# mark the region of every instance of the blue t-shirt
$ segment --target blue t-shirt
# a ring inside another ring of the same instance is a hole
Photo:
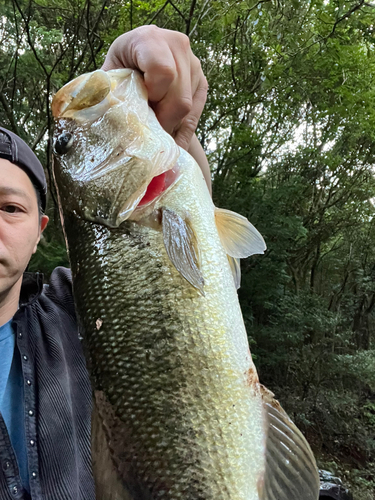
[[[23,379],[21,362],[19,352],[15,345],[15,336],[10,321],[0,328],[0,411],[4,419],[17,459],[23,485],[29,492],[29,481],[25,434],[24,417],[24,406]]]

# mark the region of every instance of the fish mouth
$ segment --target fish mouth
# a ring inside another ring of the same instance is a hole
[[[100,217],[96,214],[93,220],[112,228],[118,228],[123,222],[127,221],[139,222],[146,217],[147,218],[155,209],[155,205],[173,188],[180,178],[180,169],[175,163],[173,167],[151,178],[148,184],[144,185],[140,188],[123,204],[121,202],[121,186],[115,200],[113,212],[106,217]]]
[[[180,177],[180,170],[176,163],[172,168],[158,175],[153,177],[147,186],[144,194],[136,206],[134,212],[138,212],[145,209],[149,207],[162,198],[176,183]]]
[[[96,119],[112,106],[124,101],[121,92],[121,84],[133,71],[129,69],[120,69],[106,72],[102,70],[97,70],[91,73],[81,75],[68,83],[57,92],[53,98],[51,107],[54,118],[73,118],[77,121],[81,121],[90,122]]]

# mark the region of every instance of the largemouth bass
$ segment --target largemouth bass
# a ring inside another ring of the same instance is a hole
[[[215,209],[198,165],[186,152],[178,148],[171,137],[162,129],[147,102],[147,93],[141,76],[132,70],[98,71],[78,77],[63,88],[54,97],[52,108],[55,119],[54,172],[71,264],[76,307],[87,351],[88,365],[94,392],[92,439],[93,466],[98,500],[314,500],[318,497],[319,481],[314,458],[307,442],[268,390],[260,384],[251,356],[236,290],[239,283],[238,259],[266,250],[262,237],[246,219],[231,211]]]

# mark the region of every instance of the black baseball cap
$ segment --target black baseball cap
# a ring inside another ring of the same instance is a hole
[[[44,170],[39,160],[31,149],[22,139],[12,132],[0,126],[0,157],[8,160],[22,169],[29,177],[33,184],[40,194],[40,197],[43,211],[45,210],[46,206],[47,185]]]

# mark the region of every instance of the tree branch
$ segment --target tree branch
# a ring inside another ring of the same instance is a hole
[[[170,2],[171,1],[167,0],[166,1],[160,9],[155,13],[151,19],[147,24],[152,24],[153,22],[158,16],[166,7]]]
[[[346,13],[338,19],[336,20],[334,24],[331,33],[325,38],[327,39],[333,36],[334,33],[338,24],[349,17],[356,11],[358,10],[364,5],[365,1],[366,0],[361,0],[358,4],[354,6]]]
[[[236,91],[238,91],[236,77],[235,78],[234,65],[234,59],[236,51],[237,31],[240,21],[240,17],[238,17],[236,23],[236,28],[234,34],[232,46],[231,68],[231,74],[233,83]]]
[[[48,121],[46,121],[41,128],[38,134],[34,140],[31,146],[31,148],[34,152],[37,146],[43,138],[43,137],[47,130],[48,125]]]
[[[189,16],[187,20],[186,21],[186,26],[185,33],[188,37],[190,32],[190,28],[191,22],[193,17],[196,4],[196,0],[192,0],[190,7]]]
[[[95,32],[100,21],[106,6],[108,0],[104,0],[102,7],[91,30],[91,34],[92,36]],[[73,74],[70,76],[69,81],[81,64],[84,58],[85,54],[85,50],[89,42],[86,42],[85,46],[84,47],[78,60],[73,69]]]
[[[184,15],[176,5],[170,0],[169,2],[170,4],[177,12],[184,21],[186,23],[187,20],[186,19]]]
[[[90,27],[90,15],[89,17],[90,11],[90,0],[87,1],[86,20],[86,25],[88,45],[89,45],[95,71],[97,68],[95,58],[94,51],[91,38]]]
[[[191,36],[195,31],[196,30],[199,23],[207,14],[210,11],[211,7],[209,8],[207,8],[208,3],[209,5],[210,0],[206,0],[202,8],[200,13],[194,26],[190,32],[189,36]]]
[[[3,106],[6,115],[8,119],[12,129],[14,133],[20,136],[24,136],[24,134],[20,132],[20,131],[16,122],[11,108],[10,108],[4,95],[1,91],[0,94],[0,101]]]
[[[25,16],[17,0],[13,0],[13,1],[16,5],[19,12],[25,24],[25,26],[27,37],[28,43],[33,53],[35,58],[41,67],[47,78],[49,75],[43,63],[39,57],[32,41],[30,31],[29,23],[30,19],[30,14],[27,18]],[[29,9],[29,15],[30,13],[31,9],[30,7]],[[30,1],[29,8],[30,6],[31,8],[31,3]]]

